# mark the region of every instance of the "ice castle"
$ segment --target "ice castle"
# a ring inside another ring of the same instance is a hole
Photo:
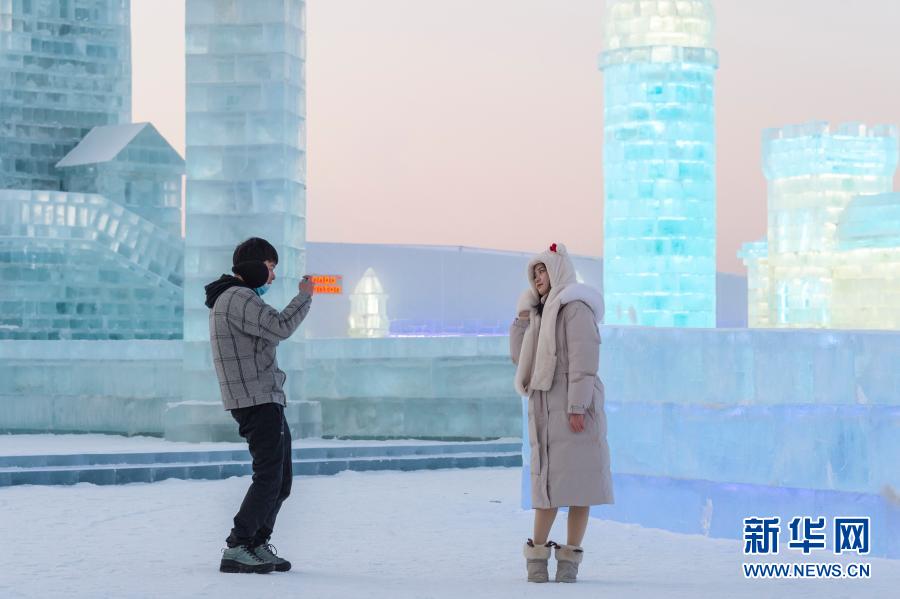
[[[610,0],[607,12],[604,50],[599,61],[604,80],[604,289],[607,323],[686,327],[716,327],[716,222],[714,100],[714,78],[719,56],[712,46],[714,19],[710,0]]]
[[[763,169],[768,182],[768,238],[744,245],[740,253],[748,269],[748,323],[752,327],[900,329],[900,193],[890,193],[898,160],[898,134],[895,126],[867,127],[858,123],[846,123],[832,128],[822,121],[768,130],[763,135]]]
[[[0,264],[0,339],[170,339],[182,337],[182,242],[180,234],[181,158],[150,124],[131,124],[130,4],[128,0],[9,0],[0,3]]]

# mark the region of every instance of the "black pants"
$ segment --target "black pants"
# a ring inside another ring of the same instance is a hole
[[[226,541],[229,547],[246,544],[255,546],[268,541],[272,533],[278,513],[283,502],[290,494],[292,481],[291,438],[283,407],[273,402],[256,406],[231,410],[232,417],[239,423],[239,435],[247,440],[252,460],[252,483],[234,519],[234,526]]]

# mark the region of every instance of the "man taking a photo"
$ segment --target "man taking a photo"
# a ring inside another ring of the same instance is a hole
[[[261,299],[275,278],[278,255],[274,247],[262,238],[251,238],[238,245],[233,254],[233,276],[224,274],[218,280],[206,285],[206,306],[210,308],[210,338],[214,363],[224,405],[238,424],[240,436],[246,439],[252,459],[252,483],[236,515],[220,565],[220,572],[265,572],[290,570],[290,562],[277,556],[274,548],[269,542],[280,507],[290,493],[292,480],[291,435],[284,413],[286,398],[284,391],[285,373],[277,367],[276,350],[278,343],[294,333],[309,312],[314,286],[308,276],[302,277],[297,294],[280,313]]]

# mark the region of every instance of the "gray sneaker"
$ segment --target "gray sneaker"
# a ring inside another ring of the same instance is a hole
[[[277,556],[277,549],[272,545],[268,543],[264,543],[254,548],[256,555],[266,562],[273,564],[275,572],[285,572],[291,570],[291,563],[287,560]]]
[[[220,566],[220,571],[228,573],[258,573],[263,574],[272,572],[276,567],[273,563],[266,561],[261,558],[250,548],[246,544],[234,547],[230,547],[223,550],[223,554]]]

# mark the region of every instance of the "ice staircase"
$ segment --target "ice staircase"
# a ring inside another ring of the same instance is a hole
[[[101,249],[112,253],[156,284],[180,288],[183,283],[183,244],[181,240],[152,222],[101,195],[37,190],[4,190],[0,195],[0,235],[30,240],[44,238],[91,242]]]
[[[171,451],[140,453],[97,453],[49,455],[0,456],[0,487],[19,485],[59,485],[90,483],[101,485],[159,481],[172,478],[213,480],[252,474],[251,459],[247,449]],[[356,471],[394,470],[404,471],[483,467],[521,467],[521,444],[516,441],[492,441],[486,442],[435,443],[412,444],[408,442],[395,444],[355,442],[295,448],[292,452],[294,475],[330,475],[349,470]]]
[[[0,315],[0,339],[174,339],[182,337],[184,243],[181,239],[124,207],[100,195],[36,190],[0,190],[0,278],[6,283],[0,290],[0,302],[6,310]]]

